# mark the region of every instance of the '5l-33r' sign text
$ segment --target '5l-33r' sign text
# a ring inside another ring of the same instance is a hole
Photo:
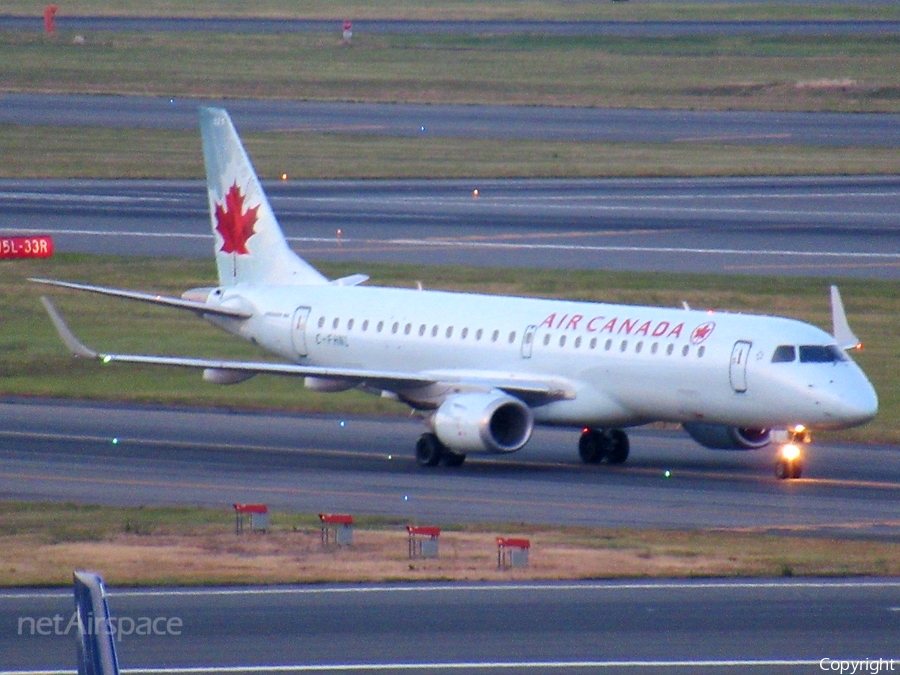
[[[50,258],[53,254],[53,241],[51,236],[32,236],[28,237],[14,236],[0,236],[0,259],[19,258]]]

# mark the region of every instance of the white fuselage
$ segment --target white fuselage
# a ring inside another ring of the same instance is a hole
[[[876,393],[859,367],[846,357],[830,362],[772,362],[773,352],[779,345],[834,345],[834,339],[824,331],[799,321],[766,316],[376,287],[308,286],[233,287],[222,290],[220,304],[253,307],[253,318],[243,321],[215,317],[212,322],[289,360],[307,365],[385,370],[430,375],[444,383],[469,373],[504,381],[517,378],[556,378],[569,395],[534,407],[534,420],[542,424],[589,426],[629,426],[653,421],[704,422],[745,427],[771,428],[802,424],[809,428],[841,428],[864,423],[874,416],[877,405]],[[417,390],[412,385],[393,392],[417,407],[433,408],[455,389],[449,386]]]

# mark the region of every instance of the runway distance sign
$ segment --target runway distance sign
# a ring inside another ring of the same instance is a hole
[[[37,258],[48,258],[52,256],[54,248],[52,237],[42,235],[38,236],[0,236],[0,259]]]

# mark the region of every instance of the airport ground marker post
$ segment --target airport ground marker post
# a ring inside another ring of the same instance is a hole
[[[58,11],[58,6],[54,5],[47,5],[44,10],[43,14],[45,31],[47,35],[54,35],[56,30],[55,23],[55,16]]]
[[[235,532],[237,536],[243,533],[245,515],[249,517],[249,522],[251,531],[266,531],[269,527],[269,512],[266,504],[243,504],[235,503],[233,506],[235,511],[236,521],[236,527]]]
[[[437,527],[416,526],[408,525],[406,529],[408,533],[408,553],[410,559],[417,558],[437,558],[439,553],[439,538],[441,530]]]
[[[352,545],[353,533],[353,519],[352,515],[344,514],[330,514],[320,513],[319,516],[321,523],[321,542],[323,547],[346,545]]]
[[[499,569],[507,569],[513,567],[527,567],[529,560],[530,540],[522,538],[512,538],[496,537],[498,552],[497,557]]]

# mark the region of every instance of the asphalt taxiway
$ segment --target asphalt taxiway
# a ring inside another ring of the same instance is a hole
[[[253,100],[249,99],[223,100],[137,96],[32,94],[0,93],[0,123],[73,127],[197,129],[197,108],[208,105],[228,108],[239,131],[284,131],[392,136],[447,137],[655,143],[674,143],[686,146],[708,143],[740,145],[806,145],[820,147],[900,147],[900,114],[864,113],[671,110],[620,108],[582,108],[543,106],[505,106]]]
[[[208,673],[403,672],[531,672],[803,673],[831,671],[831,663],[857,661],[857,672],[888,672],[900,666],[896,637],[900,624],[900,581],[885,579],[807,580],[769,580],[626,581],[622,582],[320,586],[230,589],[110,589],[109,602],[113,616],[121,620],[160,619],[160,628],[176,618],[175,628],[160,635],[126,635],[117,644],[122,672],[167,675]],[[64,675],[75,671],[74,630],[65,631],[73,612],[72,592],[23,590],[0,591],[0,650],[3,675]],[[878,671],[858,667],[865,660],[880,661]],[[42,635],[28,620],[46,619]],[[47,629],[59,615],[58,629]]]
[[[664,21],[656,20],[629,21],[601,20],[556,21],[550,20],[420,20],[394,19],[354,20],[353,24],[357,37],[367,34],[460,34],[485,36],[519,34],[570,36],[596,35],[638,37],[665,37],[695,35],[878,35],[900,32],[900,21],[858,18],[853,20],[747,20],[741,21],[685,20]],[[205,32],[262,34],[308,32],[341,35],[344,17],[328,20],[259,17],[225,18],[74,16],[62,14],[55,19],[59,30],[73,32]],[[0,15],[0,30],[12,30],[38,32],[44,28],[39,12],[31,16]],[[879,2],[862,2],[862,6],[877,6]],[[842,4],[859,4],[845,0]]]
[[[900,277],[900,178],[893,176],[860,177],[705,178],[693,179],[293,181],[266,183],[266,190],[291,246],[303,256],[316,260],[358,261],[363,273],[366,261],[571,269],[588,269],[892,278]],[[204,183],[200,181],[100,181],[0,180],[0,233],[53,235],[58,252],[209,257],[214,247]]]
[[[592,526],[704,528],[895,539],[900,535],[896,505],[900,487],[900,451],[892,447],[815,444],[807,450],[804,479],[780,482],[773,475],[774,451],[716,452],[701,448],[680,431],[635,430],[632,434],[632,455],[626,466],[585,466],[577,459],[577,430],[539,429],[524,450],[505,456],[471,456],[463,467],[427,470],[416,466],[412,446],[425,427],[417,420],[174,409],[12,399],[0,405],[0,494],[7,499],[64,501],[134,505],[192,504],[229,509],[234,502],[267,503],[274,509],[303,512],[343,512],[391,516],[438,524],[465,522],[525,522]]]

